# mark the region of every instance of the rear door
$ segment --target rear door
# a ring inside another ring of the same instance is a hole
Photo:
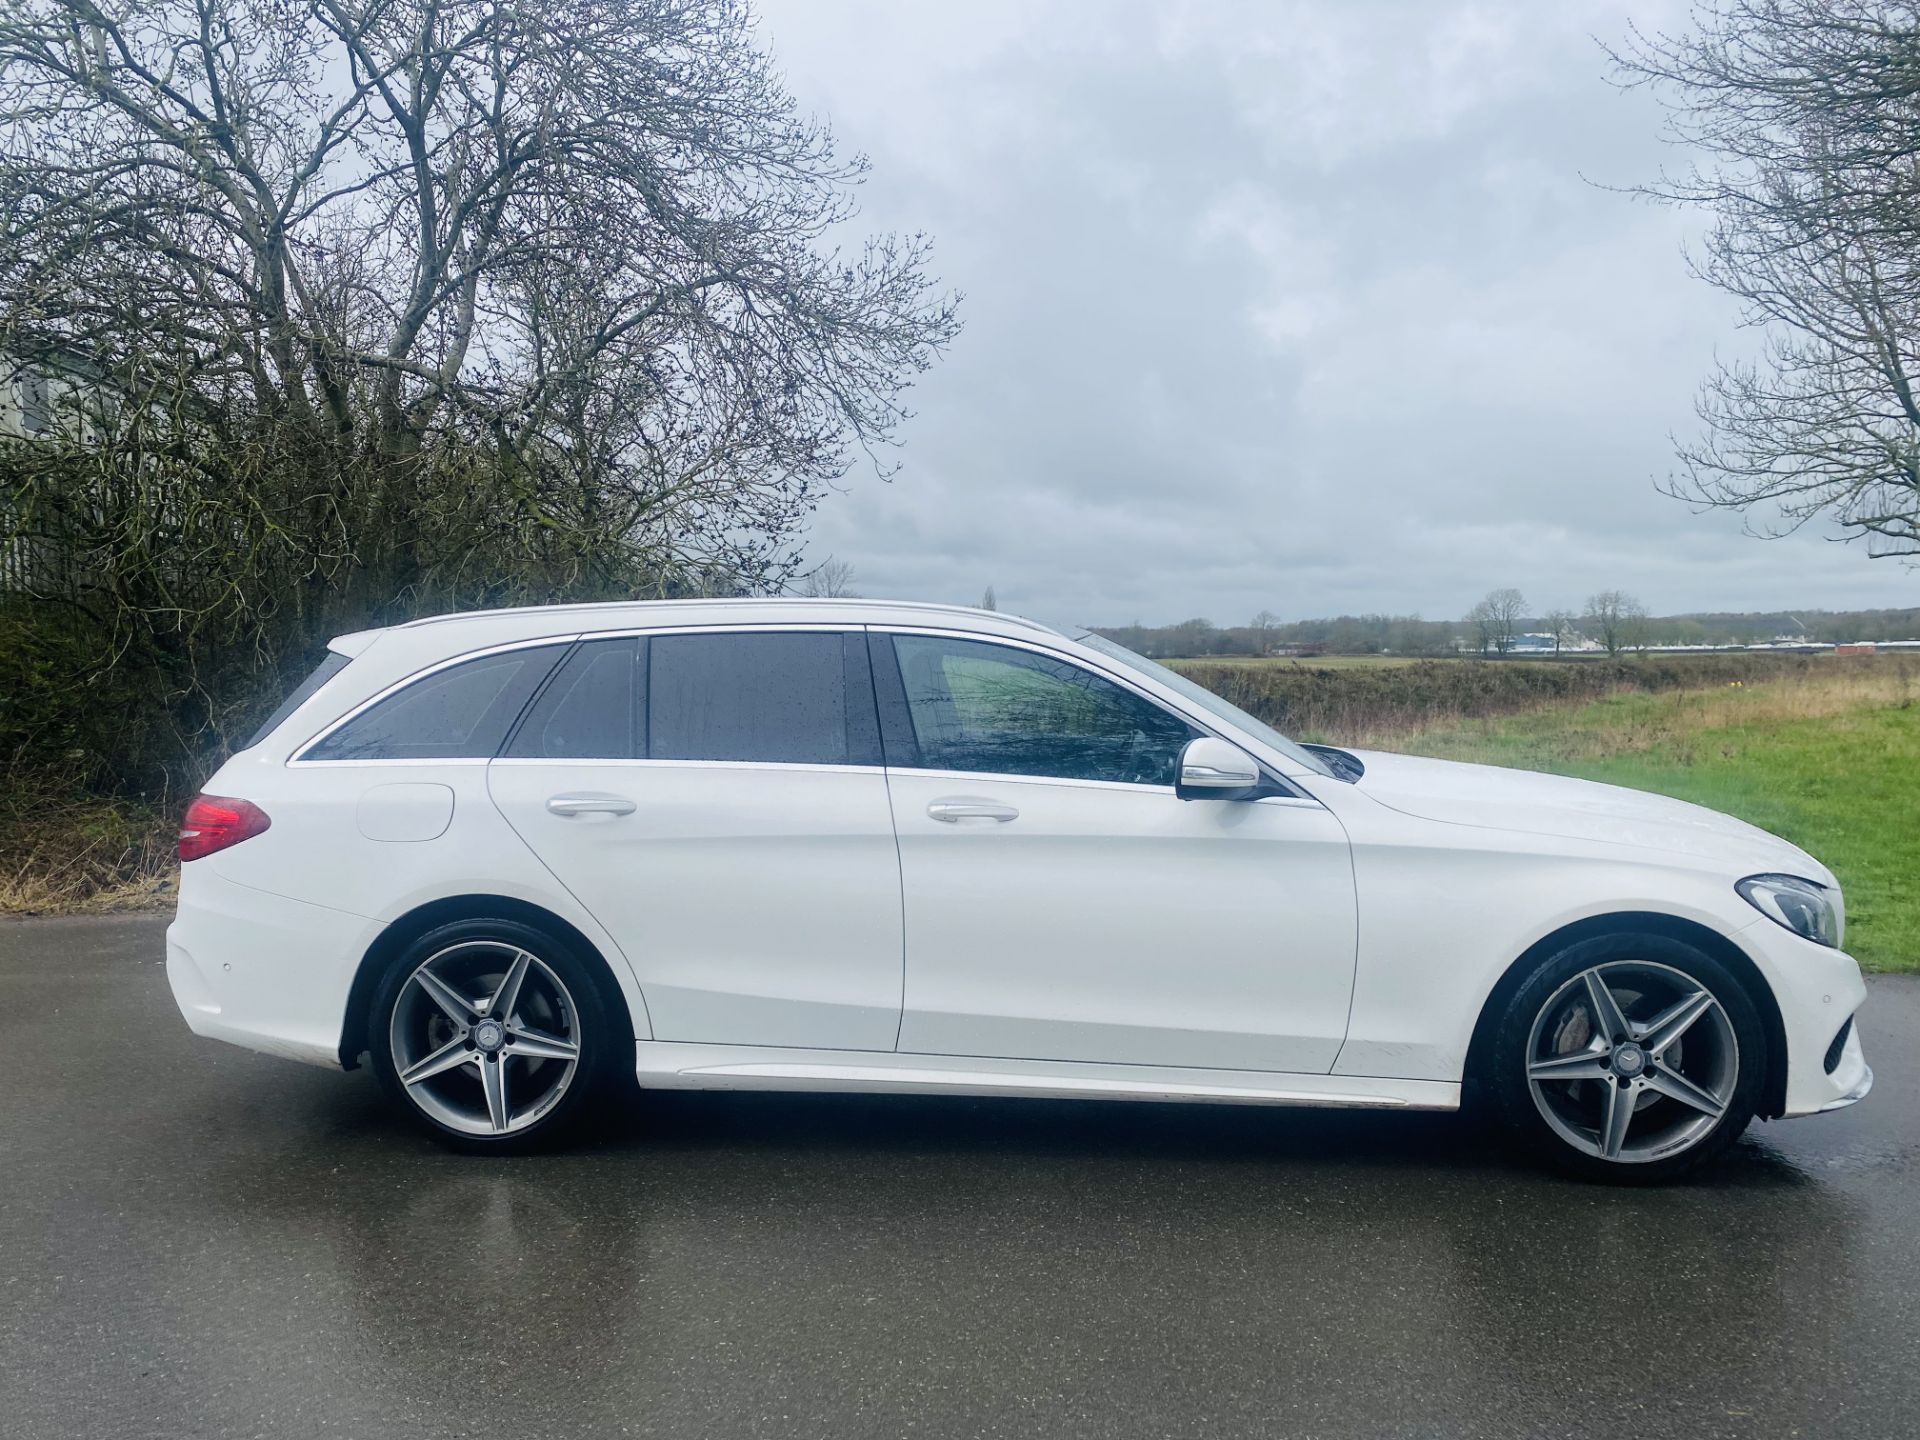
[[[492,798],[533,852],[619,942],[640,979],[655,1039],[891,1052],[898,1034],[903,967],[899,869],[863,635],[830,629],[788,627],[750,630],[700,630],[584,640],[558,669],[488,773]]]

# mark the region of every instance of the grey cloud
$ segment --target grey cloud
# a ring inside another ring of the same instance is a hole
[[[1493,584],[1517,584],[1542,608],[1622,585],[1661,610],[1910,602],[1913,574],[1811,535],[1763,545],[1727,516],[1697,516],[1653,490],[1711,356],[1747,345],[1728,303],[1685,275],[1680,252],[1692,222],[1594,186],[1644,176],[1665,159],[1651,102],[1608,87],[1594,37],[1621,34],[1628,12],[1613,3],[912,4],[841,0],[763,0],[763,29],[803,101],[829,113],[844,141],[873,155],[865,222],[932,232],[943,277],[968,293],[966,334],[917,391],[896,481],[857,472],[820,512],[809,548],[851,561],[863,592],[972,602],[991,583],[1005,605],[1056,620],[1242,619],[1263,606],[1293,617],[1362,609],[1456,615]],[[1635,5],[1642,23],[1672,19],[1673,5]]]

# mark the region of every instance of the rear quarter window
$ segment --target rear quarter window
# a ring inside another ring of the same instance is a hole
[[[301,758],[309,761],[414,760],[489,758],[496,754],[518,715],[569,645],[557,644],[502,652],[457,663],[414,681],[342,724],[307,749]]]

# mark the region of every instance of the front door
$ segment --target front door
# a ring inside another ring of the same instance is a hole
[[[1179,800],[1173,786],[1179,751],[1197,729],[1143,693],[1044,649],[937,634],[872,632],[905,902],[907,966],[900,1050],[919,1053],[1315,1073],[1329,1072],[1344,1038],[1356,960],[1355,890],[1348,842],[1337,819],[1311,799]]]
[[[892,1051],[901,1014],[902,948],[899,872],[862,635],[814,629],[673,633],[584,641],[553,677],[488,773],[493,800],[529,848],[619,942],[637,973],[656,1040]]]

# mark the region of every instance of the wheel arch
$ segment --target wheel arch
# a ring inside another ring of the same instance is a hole
[[[422,904],[396,918],[377,935],[360,960],[350,988],[341,1033],[339,1056],[343,1069],[356,1069],[368,1048],[367,1029],[372,1002],[389,964],[420,936],[441,925],[468,919],[493,918],[512,920],[550,931],[573,946],[596,972],[606,1009],[633,1039],[633,1010],[610,963],[597,945],[575,925],[554,912],[532,902],[494,894],[465,894],[436,899]]]
[[[1512,995],[1547,957],[1575,943],[1607,936],[1649,933],[1691,945],[1724,964],[1744,984],[1757,1012],[1767,1039],[1767,1062],[1759,1116],[1770,1120],[1784,1113],[1788,1055],[1784,1024],[1775,995],[1754,961],[1729,937],[1693,920],[1657,912],[1619,912],[1581,919],[1542,936],[1508,966],[1483,1001],[1471,1037],[1463,1079],[1470,1093],[1477,1092],[1496,1018]]]

